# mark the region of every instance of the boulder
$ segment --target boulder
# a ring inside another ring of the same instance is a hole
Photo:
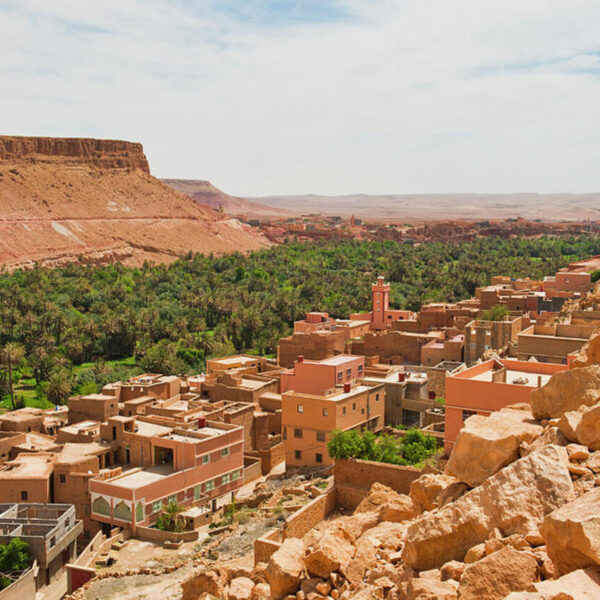
[[[442,581],[453,580],[459,582],[465,569],[465,565],[463,562],[455,561],[449,561],[442,566],[440,570],[441,579]]]
[[[267,577],[273,598],[282,598],[289,594],[295,593],[297,589],[301,575],[304,569],[304,544],[300,539],[294,538],[289,538],[283,541],[281,546],[270,558],[267,571]]]
[[[589,449],[585,446],[578,444],[571,443],[566,446],[568,455],[570,461],[579,461],[586,460],[590,457],[590,453]]]
[[[305,560],[305,564],[307,569],[310,574],[325,578],[329,576],[331,572],[337,571],[347,566],[354,556],[355,551],[354,544],[354,540],[346,531],[341,530],[327,531],[322,535],[314,546],[308,550]]]
[[[577,441],[581,444],[593,450],[600,450],[600,403],[599,403],[582,411],[580,421],[575,430]]]
[[[559,574],[564,574],[574,570],[600,564],[600,488],[595,488],[575,500],[559,508],[551,513],[545,518],[542,529],[546,544],[546,550],[553,562]]]
[[[407,529],[405,524],[386,522],[381,522],[375,527],[366,531],[357,542],[357,546],[364,540],[369,539],[375,547],[387,550],[395,551],[402,547],[406,534]]]
[[[558,422],[558,428],[568,441],[577,442],[577,436],[576,431],[581,421],[582,412],[586,406],[581,406],[580,409],[573,411],[568,411],[562,414]]]
[[[414,578],[409,582],[407,590],[407,600],[456,600],[457,596],[457,583],[452,581],[447,581],[443,582],[432,578]]]
[[[455,477],[473,487],[478,485],[505,466],[519,458],[519,447],[522,442],[529,444],[542,434],[544,428],[533,419],[529,411],[506,408],[486,416],[475,415],[467,419],[457,438],[456,443],[446,466],[445,473]]]
[[[231,580],[227,596],[227,600],[250,600],[251,598],[254,586],[254,582],[250,579],[246,577],[238,577]]]
[[[399,522],[413,518],[416,515],[412,500],[409,496],[398,493],[383,484],[376,482],[371,487],[367,495],[360,503],[355,510],[354,515],[365,512],[376,512],[382,521]]]
[[[220,598],[224,596],[224,591],[227,584],[227,580],[225,572],[219,569],[208,569],[193,575],[182,583],[182,600],[195,600],[204,593]]]
[[[531,555],[520,552],[511,547],[507,546],[466,567],[461,578],[459,588],[459,596],[461,600],[500,600],[513,591],[525,591],[531,583],[539,580],[539,571],[537,561]]]
[[[410,484],[410,496],[417,513],[421,513],[425,511],[429,511],[439,506],[438,501],[440,494],[450,486],[459,482],[457,478],[444,474],[424,474]]]
[[[566,411],[574,411],[581,405],[591,406],[600,401],[600,365],[595,365],[580,368],[576,368],[555,373],[544,386],[531,392],[531,403],[533,415],[536,419],[547,419],[559,417]]]
[[[588,460],[585,461],[585,466],[595,473],[600,473],[600,451],[594,451],[590,456]]]
[[[357,584],[363,581],[366,571],[376,565],[377,559],[377,554],[378,540],[375,538],[363,537],[357,542],[354,555],[347,565],[341,568],[341,572],[350,583]]]
[[[578,354],[571,363],[571,368],[578,368],[592,365],[600,363],[600,330],[596,330],[592,334],[587,342],[583,346]]]
[[[551,426],[545,428],[542,434],[530,444],[523,443],[521,446],[521,456],[526,455],[542,447],[542,446],[551,444],[561,446],[566,446],[569,441],[557,426]]]
[[[268,600],[271,596],[271,591],[270,586],[266,583],[260,582],[255,585],[252,592],[251,600]]]
[[[540,528],[545,516],[574,499],[574,489],[568,470],[568,459],[565,447],[547,445],[509,465],[488,479],[482,484],[436,512],[427,513],[408,525],[403,552],[403,558],[406,564],[418,570],[437,568],[451,560],[462,561],[468,549],[486,540],[496,526],[507,536],[516,533],[523,535]]]
[[[555,580],[548,580],[532,584],[530,592],[512,593],[507,596],[505,600],[595,600],[600,597],[600,571],[594,568],[588,568],[574,571]]]

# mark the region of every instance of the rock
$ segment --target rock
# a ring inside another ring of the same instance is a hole
[[[464,563],[469,564],[473,563],[483,558],[486,554],[485,543],[480,543],[470,548],[466,553],[464,557]]]
[[[246,577],[238,577],[231,580],[229,587],[227,598],[229,600],[250,600],[254,586],[254,582],[250,579]]]
[[[557,426],[552,426],[544,429],[544,432],[530,444],[522,444],[521,449],[522,447],[521,454],[522,456],[526,455],[542,447],[542,446],[551,444],[561,446],[566,446],[569,441]]]
[[[543,432],[542,426],[534,421],[529,411],[506,408],[486,416],[475,415],[467,419],[457,438],[456,443],[446,466],[445,473],[455,477],[473,487],[478,485],[505,466],[519,458],[519,447],[522,442],[530,443]]]
[[[342,517],[334,521],[333,525],[326,527],[326,530],[331,531],[335,529],[343,529],[355,540],[359,538],[365,531],[376,526],[379,521],[379,517],[377,512],[362,512],[348,516]]]
[[[281,546],[270,558],[267,571],[267,578],[274,598],[281,598],[288,594],[295,593],[299,583],[300,577],[304,568],[304,545],[302,541],[296,538],[289,538],[283,541]]]
[[[457,583],[452,581],[441,582],[431,578],[415,578],[409,582],[407,590],[407,600],[456,600],[457,596]]]
[[[377,548],[380,542],[375,538],[364,537],[358,540],[356,545],[354,557],[349,562],[346,566],[342,567],[341,571],[348,581],[357,584],[363,581],[367,569],[376,565],[377,559]]]
[[[449,475],[441,474],[424,474],[410,484],[410,496],[417,513],[421,513],[439,507],[438,498],[443,491],[453,484],[459,483],[459,480]]]
[[[306,595],[316,592],[318,584],[323,583],[325,580],[319,577],[310,577],[301,581],[300,586],[300,591]]]
[[[340,570],[348,565],[354,556],[355,549],[353,544],[354,540],[348,533],[343,530],[336,530],[334,531],[326,531],[312,548],[308,552],[305,558],[305,564],[307,569],[310,574],[322,577],[328,577],[331,572]]]
[[[513,591],[523,591],[532,583],[539,580],[538,564],[534,558],[511,547],[507,546],[466,567],[460,581],[459,590],[459,596],[461,600],[500,600]]]
[[[600,570],[593,568],[585,569],[574,571],[555,580],[551,580],[534,583],[531,588],[537,596],[533,596],[533,598],[543,600],[597,600],[600,596]],[[512,594],[505,599],[508,600],[522,600],[527,597],[519,596]]]
[[[440,570],[441,579],[442,581],[453,580],[459,582],[465,569],[465,565],[463,562],[455,561],[449,561],[442,566]]]
[[[575,476],[579,477],[588,475],[591,476],[592,472],[584,466],[574,463],[570,463],[568,467],[570,473]]]
[[[270,587],[267,583],[261,582],[256,584],[254,588],[251,596],[251,600],[268,600],[271,596],[271,591]]]
[[[467,484],[459,481],[456,482],[451,484],[447,487],[441,491],[437,499],[437,503],[439,507],[442,507],[449,503],[453,502],[460,497],[471,488]]]
[[[571,368],[576,368],[588,366],[600,363],[600,331],[596,330],[592,334],[587,342],[583,346],[576,357],[575,357],[571,363]]]
[[[564,574],[574,570],[600,564],[600,488],[595,488],[588,493],[550,513],[544,520],[542,530],[546,543],[546,549],[559,574]]]
[[[599,403],[582,411],[580,421],[575,431],[577,439],[579,443],[588,447],[592,450],[600,450],[600,403]]]
[[[569,441],[574,442],[578,441],[576,431],[581,421],[582,411],[585,407],[581,406],[582,410],[568,411],[562,414],[559,420],[558,427],[563,434]]]
[[[574,411],[581,405],[591,406],[600,401],[600,365],[595,365],[581,368],[576,368],[555,373],[544,386],[531,392],[531,403],[533,416],[537,419],[560,417],[565,411]]]
[[[590,456],[590,452],[586,446],[579,444],[570,443],[566,446],[568,455],[570,461],[576,461],[587,460]]]
[[[585,466],[595,473],[600,473],[600,451],[596,451],[591,454],[589,459],[585,462]]]
[[[552,561],[545,550],[545,546],[539,547],[533,550],[532,553],[538,563],[543,580],[544,579],[552,579],[556,578],[556,570]]]
[[[225,572],[218,569],[205,570],[193,575],[182,583],[182,600],[196,600],[202,593],[206,593],[212,596],[219,597],[224,597],[224,590],[227,584]]]
[[[376,512],[380,515],[380,519],[384,521],[399,522],[413,518],[416,514],[411,498],[403,494],[399,494],[390,488],[376,481],[371,487],[366,497],[363,499],[355,510],[355,514],[366,512]]]
[[[463,560],[468,549],[486,540],[491,530],[497,527],[506,535],[517,533],[524,535],[539,528],[545,516],[554,510],[574,499],[573,485],[567,468],[568,460],[565,448],[548,445],[516,461],[491,477],[478,487],[436,512],[425,514],[408,525],[403,554],[405,563],[418,570],[435,568],[451,560]]]
[[[250,578],[255,582],[268,583],[267,574],[268,567],[267,563],[259,562],[254,567],[251,573]]]

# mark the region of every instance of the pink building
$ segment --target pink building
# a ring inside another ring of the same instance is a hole
[[[294,391],[298,393],[313,394],[321,394],[337,385],[347,383],[364,376],[365,366],[365,357],[361,356],[343,355],[344,354],[318,361],[306,360],[300,356],[295,363],[293,368],[283,372],[280,377],[280,392]]]
[[[445,428],[444,441],[446,454],[450,454],[459,432],[467,418],[475,414],[486,415],[510,405],[530,402],[531,391],[544,385],[554,373],[565,370],[567,366],[556,364],[519,361],[510,359],[492,359],[456,373],[447,373],[445,393]]]
[[[243,484],[243,427],[214,421],[209,421],[196,430],[174,429],[163,435],[151,437],[149,465],[125,470],[120,467],[110,470],[105,470],[88,482],[91,496],[91,517],[108,528],[113,526],[128,527],[134,531],[139,526],[150,526],[155,523],[162,510],[163,505],[173,500],[184,506],[199,505],[208,510],[212,501],[214,507],[217,498],[234,493]]]
[[[543,288],[548,298],[568,294],[570,295],[577,294],[584,295],[592,289],[591,276],[589,272],[580,272],[563,270],[556,273],[555,277],[546,277],[543,282]]]

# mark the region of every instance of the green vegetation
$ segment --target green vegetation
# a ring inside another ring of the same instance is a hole
[[[481,319],[485,321],[504,321],[505,317],[509,316],[510,312],[506,306],[498,304],[490,309],[482,312]]]
[[[156,523],[156,528],[164,531],[173,532],[179,532],[183,531],[185,524],[183,517],[179,514],[185,509],[175,501],[171,500],[165,505],[163,505],[163,512],[160,514]]]
[[[142,370],[176,373],[204,371],[207,358],[243,351],[273,356],[279,338],[290,333],[293,321],[316,309],[329,312],[333,317],[347,317],[350,313],[370,309],[370,285],[380,273],[391,283],[391,307],[416,310],[427,301],[452,301],[472,296],[476,287],[488,284],[492,275],[539,278],[557,271],[569,262],[600,253],[600,239],[589,236],[532,239],[483,238],[471,242],[410,245],[387,242],[341,241],[305,244],[292,243],[245,255],[237,253],[221,257],[188,254],[169,266],[147,264],[140,268],[127,268],[117,264],[104,267],[72,265],[57,269],[34,268],[0,276],[0,348],[4,350],[0,370],[0,397],[5,408],[21,402],[41,406],[63,401],[67,394],[98,391],[107,380],[123,379]],[[24,358],[14,354],[18,347],[24,350]]]
[[[14,581],[8,575],[20,572],[28,568],[31,562],[31,558],[28,549],[28,544],[17,537],[12,539],[9,543],[0,545],[0,590],[9,586]]]
[[[438,451],[436,439],[432,436],[426,435],[415,429],[410,429],[401,439],[391,435],[376,435],[370,431],[360,432],[356,430],[344,431],[337,430],[333,432],[327,443],[328,455],[334,459],[344,459],[353,458],[399,465],[421,465],[426,460],[434,455]]]

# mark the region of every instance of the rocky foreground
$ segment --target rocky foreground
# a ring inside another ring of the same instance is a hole
[[[558,373],[542,388],[533,392],[532,404],[509,407],[486,418],[477,416],[468,419],[444,472],[427,472],[411,484],[410,495],[399,494],[377,483],[352,515],[321,523],[301,539],[286,539],[268,563],[260,563],[252,570],[237,570],[215,567],[195,573],[183,585],[183,600],[222,598],[230,600],[287,599],[309,600],[322,599],[342,600],[380,598],[388,600],[589,600],[600,599],[600,366],[592,365]]]

